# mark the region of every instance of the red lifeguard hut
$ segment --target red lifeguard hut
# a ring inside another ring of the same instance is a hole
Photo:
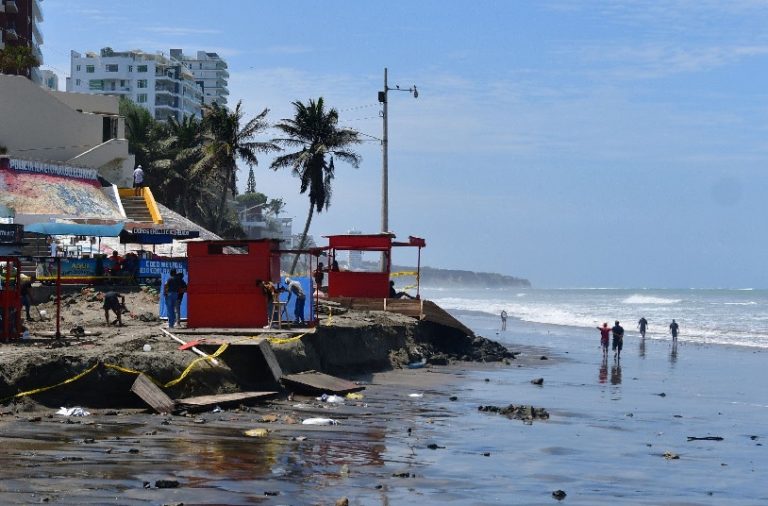
[[[188,327],[241,328],[263,327],[268,323],[267,302],[259,282],[264,281],[280,282],[280,260],[279,241],[270,239],[257,240],[229,241],[209,241],[190,242],[187,246],[189,280],[188,287],[188,312],[187,323]]]
[[[0,257],[0,341],[8,342],[19,338],[21,327],[21,266],[18,257]]]
[[[394,242],[394,234],[348,234],[342,235],[325,236],[329,239],[328,251],[331,259],[335,259],[337,251],[381,252],[384,257],[380,271],[351,271],[329,270],[328,275],[328,297],[385,298],[389,297],[389,286],[391,267],[391,253],[393,247],[409,246],[419,248],[417,275],[417,298],[418,296],[418,270],[420,270],[420,249],[426,246],[425,240],[421,238],[410,236],[408,242]]]

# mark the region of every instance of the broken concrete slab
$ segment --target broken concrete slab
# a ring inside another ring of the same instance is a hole
[[[281,379],[286,386],[291,387],[298,391],[310,393],[329,393],[344,394],[357,391],[364,390],[365,387],[343,379],[315,371],[306,371],[298,374],[284,375]]]

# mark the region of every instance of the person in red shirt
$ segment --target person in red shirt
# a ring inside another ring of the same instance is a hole
[[[604,357],[607,356],[609,341],[610,334],[611,330],[605,322],[602,327],[597,327],[601,334],[601,346]]]

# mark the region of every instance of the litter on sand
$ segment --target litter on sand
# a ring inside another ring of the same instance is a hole
[[[343,397],[336,395],[330,395],[324,394],[321,396],[316,398],[316,400],[329,403],[342,404],[345,402]]]
[[[338,421],[328,418],[309,418],[302,421],[302,425],[338,425]]]
[[[251,429],[244,432],[244,435],[251,437],[264,437],[268,435],[269,431],[268,429],[260,428],[256,429]]]
[[[61,407],[56,413],[57,415],[61,415],[69,417],[70,416],[89,416],[90,414],[89,412],[80,407],[75,407],[71,408]]]
[[[422,360],[415,362],[413,362],[406,365],[410,369],[416,369],[423,368],[426,364],[426,359],[422,359]]]
[[[423,398],[424,393],[412,393],[408,395],[408,397],[415,398]]]
[[[353,400],[361,400],[364,398],[363,394],[354,392],[346,394],[346,399]]]

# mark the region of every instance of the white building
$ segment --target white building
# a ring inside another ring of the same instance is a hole
[[[41,85],[45,88],[54,91],[58,91],[58,82],[59,84],[58,76],[56,73],[50,70],[41,70]]]
[[[227,86],[229,75],[226,62],[216,53],[212,53],[203,51],[198,51],[195,57],[188,56],[184,55],[181,49],[170,49],[171,58],[184,62],[193,74],[196,82],[201,88],[203,95],[204,104],[209,105],[216,103],[222,106],[226,106],[229,93]]]
[[[122,96],[147,109],[157,121],[165,121],[172,116],[181,121],[183,115],[202,117],[202,92],[189,68],[180,61],[157,54],[150,54],[137,50],[122,52],[115,52],[109,48],[103,48],[99,54],[90,52],[83,56],[75,51],[71,51],[71,77],[67,78],[67,91],[83,93]]]

